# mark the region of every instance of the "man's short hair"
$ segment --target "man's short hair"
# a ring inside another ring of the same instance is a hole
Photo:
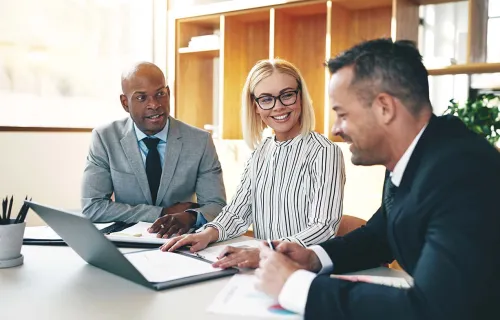
[[[384,92],[399,99],[409,110],[412,114],[417,115],[423,108],[431,108],[429,96],[428,73],[422,62],[422,57],[414,43],[408,40],[393,41],[389,38],[383,38],[363,42],[351,48],[328,61],[327,66],[332,74],[345,67],[353,66],[354,76],[351,86],[355,86],[358,94],[367,104],[371,103],[377,94]]]

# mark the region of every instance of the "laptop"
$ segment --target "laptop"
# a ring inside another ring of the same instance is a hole
[[[41,217],[66,243],[70,247],[84,260],[89,264],[106,271],[131,281],[155,290],[162,290],[189,284],[232,275],[238,272],[237,268],[220,269],[210,268],[211,262],[195,255],[180,252],[174,253],[160,253],[158,249],[133,252],[124,254],[118,250],[117,246],[111,241],[85,216],[79,213],[65,211],[30,201],[24,202]],[[155,276],[150,276],[150,271],[147,264],[142,263],[142,268],[138,268],[138,263],[131,263],[140,260],[135,258],[140,254],[153,254],[158,258],[175,257],[174,261],[179,264],[185,264],[187,268],[175,268],[180,269],[198,268],[204,270],[197,274],[172,278],[169,274],[164,274],[166,281],[161,281],[162,276],[161,269],[168,273],[168,268],[157,269]],[[202,263],[210,264],[208,266]]]

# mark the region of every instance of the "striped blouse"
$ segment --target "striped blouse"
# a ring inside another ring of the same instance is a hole
[[[280,142],[271,137],[263,141],[252,154],[250,159],[246,162],[241,181],[234,196],[214,221],[205,225],[219,229],[219,242],[236,237],[246,232],[250,224],[253,224],[254,238],[263,239],[276,239],[292,241],[307,246],[323,242],[334,236],[338,228],[342,214],[343,193],[345,180],[345,170],[342,152],[338,146],[320,134],[312,132],[304,136],[300,135],[290,140]]]

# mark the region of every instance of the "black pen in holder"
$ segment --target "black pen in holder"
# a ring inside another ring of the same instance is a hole
[[[13,197],[12,195],[9,202],[8,197],[2,200],[2,213],[0,216],[0,225],[4,225],[22,223],[25,221],[27,214],[29,210],[29,206],[24,202],[16,218],[11,218],[12,209],[13,201]],[[27,196],[26,195],[25,200],[27,200]]]
[[[17,266],[23,264],[24,258],[21,252],[23,241],[24,233],[26,225],[25,220],[30,207],[24,202],[16,217],[17,218],[11,217],[13,201],[13,197],[12,195],[9,202],[8,196],[2,200],[2,211],[0,215],[0,268],[5,268]]]

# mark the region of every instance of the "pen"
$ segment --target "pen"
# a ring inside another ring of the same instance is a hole
[[[267,239],[267,242],[271,250],[275,251],[275,249],[274,245],[273,245],[271,240],[269,239]]]

